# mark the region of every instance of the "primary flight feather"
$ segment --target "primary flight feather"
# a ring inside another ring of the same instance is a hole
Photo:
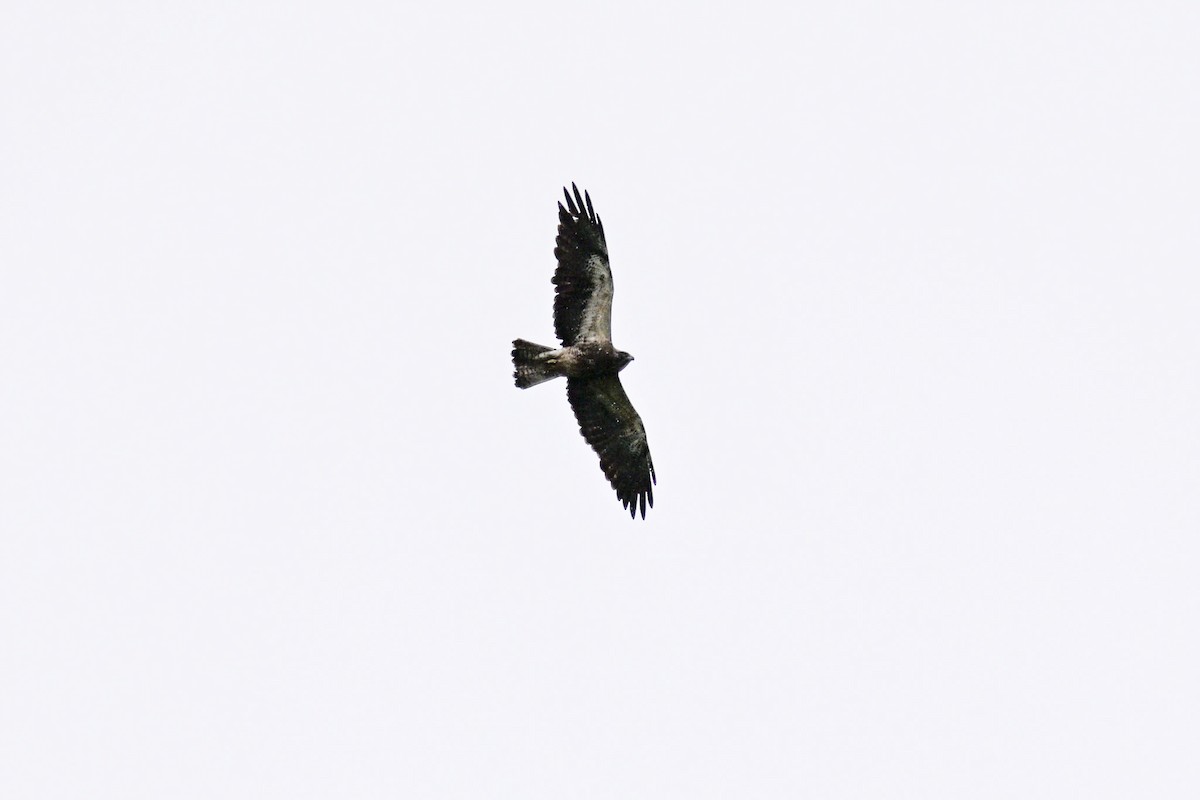
[[[563,347],[555,349],[520,339],[513,340],[514,383],[522,389],[562,376],[567,378],[567,397],[586,441],[598,453],[602,470],[626,509],[645,518],[647,506],[653,507],[653,489],[656,479],[643,424],[623,388],[617,375],[634,357],[613,347],[611,339],[611,311],[613,284],[603,226],[593,209],[590,196],[572,184],[572,193],[563,188],[566,204],[558,203],[559,223],[555,251],[558,264],[552,281],[556,288],[554,307],[555,332]]]

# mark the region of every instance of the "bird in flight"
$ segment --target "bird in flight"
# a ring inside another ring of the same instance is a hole
[[[614,348],[611,337],[612,278],[603,226],[586,191],[582,197],[574,183],[571,195],[564,187],[565,205],[558,203],[559,222],[555,251],[557,266],[552,282],[557,287],[554,305],[555,332],[563,347],[553,348],[518,339],[512,341],[515,386],[524,389],[563,375],[567,380],[567,397],[585,439],[599,456],[601,468],[632,518],[639,510],[644,520],[647,506],[653,507],[653,488],[656,478],[643,424],[622,386],[617,374],[634,360],[632,355]]]

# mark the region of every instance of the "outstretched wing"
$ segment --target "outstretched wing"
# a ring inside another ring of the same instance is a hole
[[[647,506],[653,507],[653,485],[656,479],[644,427],[616,375],[606,375],[593,378],[569,378],[567,385],[569,401],[584,437],[599,456],[601,467],[620,500],[633,517],[639,509],[644,520]]]
[[[593,210],[590,198],[586,193],[581,197],[578,188],[572,183],[573,196],[564,189],[567,206],[559,203],[559,223],[555,251],[558,265],[552,281],[556,287],[554,317],[556,334],[564,346],[570,346],[582,341],[611,342],[611,309],[613,286],[602,222]]]

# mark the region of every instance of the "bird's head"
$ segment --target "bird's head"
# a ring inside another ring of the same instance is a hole
[[[623,351],[618,351],[617,355],[618,361],[618,372],[634,360],[633,356],[627,352]]]

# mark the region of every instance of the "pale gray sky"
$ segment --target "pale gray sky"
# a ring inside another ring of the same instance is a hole
[[[1200,260],[1200,8],[1190,3],[509,4],[241,3],[6,3],[0,22],[0,796],[16,798],[932,798],[1195,797],[1200,789],[1200,424],[1198,279]],[[645,421],[660,481],[648,520],[629,521],[578,432],[560,382],[521,392],[511,386],[510,339],[550,342],[555,202],[571,180],[589,191],[606,225],[615,277],[615,344],[637,356],[622,380]]]

